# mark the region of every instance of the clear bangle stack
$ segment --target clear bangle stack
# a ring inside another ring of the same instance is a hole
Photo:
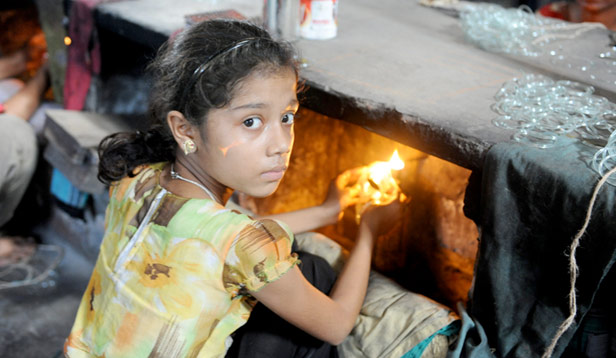
[[[494,96],[495,102],[490,108],[499,115],[492,121],[495,126],[515,130],[513,139],[518,142],[540,148],[548,148],[567,143],[563,138],[577,138],[591,145],[604,146],[593,156],[591,167],[603,176],[616,165],[616,105],[603,97],[594,95],[594,87],[571,81],[555,81],[545,76],[534,74],[528,74],[521,78],[515,78],[505,83]],[[607,181],[616,185],[616,178]]]
[[[501,128],[516,130],[513,139],[519,142],[542,148],[548,148],[559,144],[561,136],[576,137],[592,142],[605,143],[610,134],[616,129],[616,106],[605,98],[594,94],[594,87],[571,81],[555,81],[545,76],[534,74],[529,74],[521,78],[516,78],[505,83],[494,97],[496,101],[490,108],[499,115],[492,123]]]
[[[592,168],[603,177],[605,175],[616,166],[616,131],[614,131],[609,138],[606,146],[597,151],[593,157],[591,163]],[[607,180],[607,182],[613,185],[616,185],[616,175],[611,175]]]

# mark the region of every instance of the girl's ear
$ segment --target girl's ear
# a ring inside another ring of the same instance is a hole
[[[190,140],[194,141],[198,139],[199,134],[195,127],[187,120],[181,112],[175,110],[171,110],[167,115],[167,122],[173,136],[177,144],[182,147],[186,141]]]

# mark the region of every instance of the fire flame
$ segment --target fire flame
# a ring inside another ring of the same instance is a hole
[[[358,201],[356,205],[356,218],[358,221],[362,212],[369,206],[373,204],[378,205],[386,205],[397,199],[401,192],[397,182],[393,175],[392,171],[397,171],[404,168],[404,163],[400,158],[397,150],[395,150],[390,160],[386,162],[381,161],[377,161],[358,169],[358,176],[356,184],[353,186],[352,191],[357,193]]]
[[[392,170],[402,170],[405,166],[404,162],[400,159],[399,155],[397,150],[395,150],[389,162]]]
[[[368,202],[379,205],[387,204],[394,200],[398,195],[400,190],[398,185],[392,174],[392,170],[400,170],[404,168],[404,163],[399,156],[397,150],[395,150],[390,160],[386,162],[377,161],[367,166],[367,173],[362,187],[363,191],[369,198]]]

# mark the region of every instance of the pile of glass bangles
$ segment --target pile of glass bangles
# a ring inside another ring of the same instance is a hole
[[[540,148],[546,148],[564,144],[564,137],[576,137],[601,148],[592,159],[591,166],[602,176],[616,166],[616,105],[605,98],[595,95],[593,87],[573,81],[555,81],[545,76],[534,74],[529,74],[519,78],[515,78],[505,83],[494,97],[496,101],[491,109],[499,115],[492,122],[499,127],[516,130],[513,140]],[[468,41],[488,51],[527,56],[540,56],[545,49],[544,45],[554,39],[573,38],[600,25],[588,23],[575,24],[536,15],[526,5],[519,8],[505,8],[497,4],[478,3],[469,5],[467,9],[460,13],[461,26]],[[592,69],[594,62],[583,61],[579,71],[589,73],[591,79],[596,80],[613,75],[616,71],[611,69],[599,76]],[[565,61],[568,57],[553,48],[549,53],[553,61]],[[611,51],[597,55],[603,61],[611,59]],[[616,174],[607,181],[616,186]],[[611,61],[612,65],[616,68],[616,61]],[[612,78],[608,83],[616,84]],[[573,70],[573,64],[568,64]]]
[[[483,3],[460,13],[460,19],[462,28],[468,41],[488,51],[518,54],[529,56],[536,56],[541,50],[533,41],[543,36],[549,31],[553,31],[559,28],[564,28],[566,23],[545,17],[535,16],[530,8],[524,5],[519,8],[505,8],[499,5]]]
[[[591,164],[592,168],[596,171],[602,176],[606,175],[609,171],[616,167],[616,131],[613,131],[607,142],[606,146],[597,151],[592,160]],[[607,182],[613,185],[616,185],[616,174],[612,174],[607,180]]]
[[[497,127],[516,130],[513,139],[519,142],[542,148],[558,146],[564,136],[579,138],[594,144],[607,142],[607,144],[595,157],[592,164],[594,169],[604,174],[616,164],[616,105],[603,97],[594,95],[594,87],[571,81],[555,81],[548,77],[536,74],[528,74],[520,78],[515,78],[505,83],[494,96],[495,102],[490,108],[499,115],[492,121]]]
[[[523,5],[518,8],[505,8],[499,5],[486,3],[472,3],[463,8],[460,14],[461,26],[467,40],[481,48],[494,52],[507,53],[528,56],[538,56],[542,51],[542,47],[547,43],[555,39],[578,37],[581,33],[604,26],[598,23],[573,23],[551,18],[535,15],[530,7]]]

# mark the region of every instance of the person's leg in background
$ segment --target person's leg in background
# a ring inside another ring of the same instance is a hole
[[[5,113],[0,115],[0,163],[0,233],[2,228],[12,217],[28,186],[36,167],[38,150],[37,140],[32,127],[25,121],[18,117]],[[14,263],[32,254],[34,250],[31,240],[14,237],[4,237],[0,234],[0,267],[9,264]]]
[[[15,210],[22,199],[36,168],[38,153],[38,144],[34,129],[27,121],[39,106],[42,96],[48,85],[48,79],[47,66],[43,65],[31,79],[3,104],[0,110],[0,159],[0,209],[0,230],[13,216]],[[9,237],[2,238],[0,254],[0,261],[11,261],[11,259],[19,259],[19,254],[14,241]],[[9,73],[9,71],[0,72]]]
[[[36,137],[33,129],[27,122],[20,118],[10,114],[0,114],[0,156],[3,160],[0,160],[0,228],[11,219],[14,211],[21,199],[29,183],[36,166],[38,150]]]

